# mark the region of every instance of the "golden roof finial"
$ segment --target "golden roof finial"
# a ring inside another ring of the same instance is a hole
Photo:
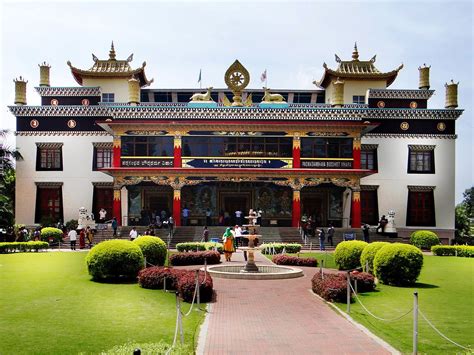
[[[354,50],[352,54],[352,59],[354,60],[358,60],[359,56],[357,47],[357,43],[355,41]]]
[[[114,44],[112,40],[111,47],[111,48],[109,52],[109,59],[112,60],[116,60],[116,55],[114,47]]]

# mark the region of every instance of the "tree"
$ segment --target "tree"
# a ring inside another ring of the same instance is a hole
[[[471,231],[470,221],[474,216],[474,187],[469,188],[471,189],[466,189],[464,193],[463,192],[464,200],[460,204],[456,206],[455,213],[455,243],[460,244],[465,244],[474,245],[474,236]]]
[[[460,203],[464,206],[469,217],[472,218],[474,217],[474,186],[469,189],[466,189],[464,193],[463,194],[464,199],[462,203]]]

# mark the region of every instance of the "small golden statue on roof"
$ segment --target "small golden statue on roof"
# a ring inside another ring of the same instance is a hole
[[[285,103],[284,97],[280,94],[271,94],[270,92],[270,88],[263,87],[264,93],[264,95],[262,99],[262,103],[270,103],[274,102],[279,103]]]
[[[197,101],[202,102],[214,102],[214,101],[211,96],[211,91],[213,88],[214,87],[209,87],[206,93],[196,93],[191,96],[190,101],[195,102]]]

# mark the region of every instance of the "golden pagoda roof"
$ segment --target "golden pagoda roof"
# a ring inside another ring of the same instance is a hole
[[[377,69],[374,64],[376,60],[376,54],[369,61],[360,61],[356,43],[352,55],[352,60],[348,61],[342,61],[336,53],[335,57],[335,61],[340,64],[336,70],[328,68],[327,63],[322,63],[325,71],[321,79],[319,82],[315,81],[314,84],[321,87],[326,88],[334,78],[347,79],[381,80],[387,80],[387,87],[393,83],[397,76],[399,71],[403,68],[403,63],[396,69],[389,72],[382,72]]]
[[[153,81],[153,79],[149,80],[146,77],[144,69],[146,65],[144,61],[141,67],[134,69],[133,70],[129,63],[133,60],[133,53],[125,60],[117,60],[113,42],[112,43],[109,53],[109,59],[105,60],[99,60],[93,53],[92,56],[94,62],[93,66],[87,70],[80,69],[73,66],[70,61],[67,62],[76,81],[81,85],[82,85],[84,77],[91,78],[99,78],[103,77],[116,78],[137,78],[140,82],[140,86],[142,87],[150,85]]]

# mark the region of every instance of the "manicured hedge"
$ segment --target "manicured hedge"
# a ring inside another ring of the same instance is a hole
[[[43,250],[49,248],[49,244],[47,242],[37,241],[30,241],[28,242],[10,242],[0,243],[0,253],[22,252],[26,252]]]
[[[163,289],[164,279],[166,276],[166,290],[177,290],[184,301],[191,303],[193,298],[196,284],[195,270],[180,270],[172,268],[160,267],[151,267],[140,271],[138,277],[138,281],[141,287],[151,289]],[[199,282],[200,302],[208,302],[212,300],[213,292],[213,282],[210,275],[200,271],[199,274]]]
[[[123,279],[135,279],[139,271],[143,268],[144,260],[143,254],[139,246],[133,242],[125,240],[109,240],[98,244],[90,250],[86,258],[86,262],[89,273],[94,280],[113,281]]]
[[[356,241],[344,241],[338,244],[335,250],[334,255],[335,262],[340,270],[348,270],[360,267],[360,258],[362,253],[364,249],[368,244],[368,243],[361,241],[354,240]]]
[[[219,243],[209,242],[185,242],[183,243],[177,243],[176,245],[176,249],[180,252],[201,251],[205,251],[214,250],[215,247],[219,253],[223,253],[223,244]]]
[[[456,246],[452,246],[436,245],[432,247],[431,246],[431,250],[434,255],[439,256],[448,256],[469,257],[474,257],[474,246],[462,245]]]
[[[183,270],[165,267],[152,267],[144,269],[140,270],[138,277],[138,282],[141,287],[149,289],[163,289],[164,285],[164,280],[166,277],[166,290],[177,290],[177,283],[178,279],[185,270]]]
[[[157,266],[163,266],[165,262],[167,254],[167,248],[166,244],[163,240],[158,237],[152,236],[140,236],[132,242],[139,246],[143,254],[146,259],[147,263]]]
[[[317,260],[318,259],[306,257],[308,258],[301,258],[299,257],[282,254],[277,254],[272,257],[272,260],[275,264],[280,265],[291,265],[300,266],[317,267],[318,263]]]
[[[354,288],[355,290],[355,280],[357,280],[357,291],[358,293],[369,292],[374,291],[375,287],[375,280],[374,276],[368,273],[364,272],[362,272],[354,271],[350,273],[350,277]]]
[[[51,227],[46,227],[41,229],[41,233],[40,236],[43,241],[49,241],[50,238],[54,239],[54,241],[62,241],[63,235],[63,231],[57,228]]]
[[[373,261],[377,252],[384,246],[390,244],[387,242],[373,242],[366,246],[362,252],[360,259],[360,262],[363,269],[367,268],[366,267],[366,263],[368,262],[368,266],[369,268],[367,272],[373,273]]]
[[[291,254],[297,253],[300,252],[301,248],[301,244],[295,243],[265,243],[260,246],[261,253],[264,254],[272,254],[274,250],[275,254],[279,254],[282,253],[284,249],[286,253]]]
[[[398,243],[394,243],[382,247],[377,253],[374,259],[374,274],[382,283],[393,285],[410,285],[415,283],[421,271],[423,264],[423,254],[417,247],[410,245]]]
[[[324,277],[322,279],[320,273],[316,273],[312,279],[312,290],[317,294],[323,298],[328,301],[335,302],[347,302],[347,281],[345,276],[341,274],[328,274],[324,273]],[[352,303],[352,297],[351,300]]]
[[[415,246],[423,250],[431,250],[431,247],[435,245],[439,245],[440,241],[436,233],[426,230],[420,230],[412,233],[410,237],[410,243]]]
[[[220,264],[220,256],[219,252],[213,251],[201,251],[199,252],[188,252],[172,254],[170,257],[170,264],[175,266],[190,265],[203,265],[205,260],[207,259],[207,264],[211,265],[212,264]]]

